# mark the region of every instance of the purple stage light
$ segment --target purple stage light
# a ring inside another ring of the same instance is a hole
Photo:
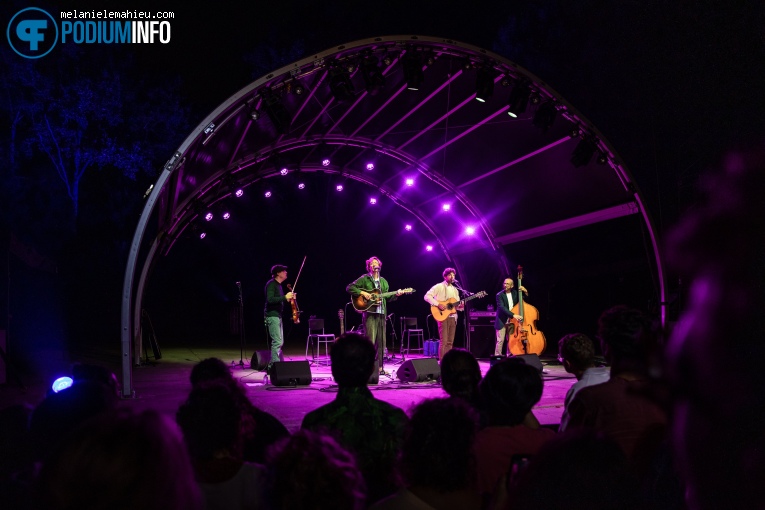
[[[305,188],[305,184],[301,182],[301,183],[298,184],[298,189],[302,190],[303,189]]]
[[[465,229],[465,233],[468,235],[474,235],[475,233],[475,228],[471,226],[470,226]]]
[[[213,218],[213,214],[210,212],[209,212],[205,215],[204,219],[207,221],[211,221]]]
[[[235,196],[238,198],[243,196],[243,189],[237,189],[235,192]]]
[[[321,163],[323,167],[328,167],[330,164],[330,159],[326,158],[324,158]]]
[[[268,198],[270,198],[272,196],[272,192],[270,191],[266,191],[265,193],[265,197]]]
[[[429,252],[433,251],[433,246],[431,245],[426,245],[425,249]]]
[[[370,171],[374,170],[375,166],[373,162],[372,164],[371,162],[366,164],[366,170]]]
[[[447,203],[444,203],[442,206],[442,210],[447,212],[450,211],[451,205]]]
[[[412,229],[412,225],[408,224],[405,225],[405,230],[407,231],[411,231]]]
[[[412,178],[407,178],[406,181],[405,180],[407,186],[413,186],[414,184],[414,179]]]
[[[282,168],[280,171],[281,175],[286,176],[288,173],[288,169],[286,168]]]
[[[375,198],[370,198],[369,202],[371,203],[369,204],[375,205],[377,203],[377,199]]]
[[[339,184],[336,186],[336,190],[339,192],[343,191],[344,188],[342,184]]]
[[[229,219],[231,215],[230,214],[229,212],[224,212],[222,216],[224,220],[225,220]]]
[[[205,232],[201,232],[199,237],[201,238],[199,239],[204,239],[206,237],[206,233]]]

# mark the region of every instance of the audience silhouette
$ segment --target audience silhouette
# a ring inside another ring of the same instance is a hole
[[[428,399],[415,407],[407,430],[402,452],[402,469],[406,486],[394,495],[371,506],[375,510],[413,510],[427,508],[466,510],[481,508],[481,498],[475,487],[475,461],[473,449],[478,424],[476,411],[461,398]],[[445,360],[455,350],[451,350],[444,356]]]
[[[332,375],[338,384],[338,394],[334,401],[308,413],[302,423],[302,428],[317,431],[325,431],[335,436],[339,442],[356,455],[367,485],[369,502],[373,502],[394,492],[400,486],[396,463],[402,445],[404,429],[408,419],[404,411],[388,403],[375,399],[367,385],[375,367],[375,347],[363,334],[347,333],[338,338],[332,347],[330,354]]]
[[[269,450],[267,481],[267,497],[270,510],[360,510],[366,507],[365,483],[354,456],[329,435],[307,430],[299,430],[290,437],[282,440]]]

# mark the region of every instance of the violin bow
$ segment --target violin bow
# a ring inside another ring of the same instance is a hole
[[[294,294],[296,286],[298,280],[301,273],[307,257],[307,255],[305,255],[303,260],[299,269],[297,277],[296,276],[295,281],[292,286],[292,291]]]

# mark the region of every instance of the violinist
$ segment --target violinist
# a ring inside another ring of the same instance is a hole
[[[287,279],[287,267],[278,263],[271,268],[272,279],[268,281],[265,287],[265,296],[266,300],[264,313],[266,328],[268,332],[269,340],[271,347],[271,357],[267,369],[269,373],[272,366],[273,362],[281,359],[281,352],[284,341],[283,332],[282,315],[285,302],[289,302],[296,298],[296,294],[292,292],[284,293],[281,284]]]

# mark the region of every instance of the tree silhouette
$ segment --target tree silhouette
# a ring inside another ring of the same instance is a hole
[[[4,144],[9,156],[10,168],[3,174],[4,180],[12,181],[24,165],[46,165],[55,172],[71,207],[68,211],[51,211],[65,216],[74,230],[80,210],[80,193],[82,181],[88,171],[118,171],[133,180],[140,171],[153,175],[173,148],[188,130],[188,109],[183,107],[178,92],[178,81],[156,79],[152,83],[143,78],[131,55],[121,55],[117,49],[99,50],[91,48],[85,50],[66,48],[53,59],[42,62],[24,60],[6,51],[1,56],[10,71],[2,83],[4,99],[1,106],[10,122],[11,129]]]

